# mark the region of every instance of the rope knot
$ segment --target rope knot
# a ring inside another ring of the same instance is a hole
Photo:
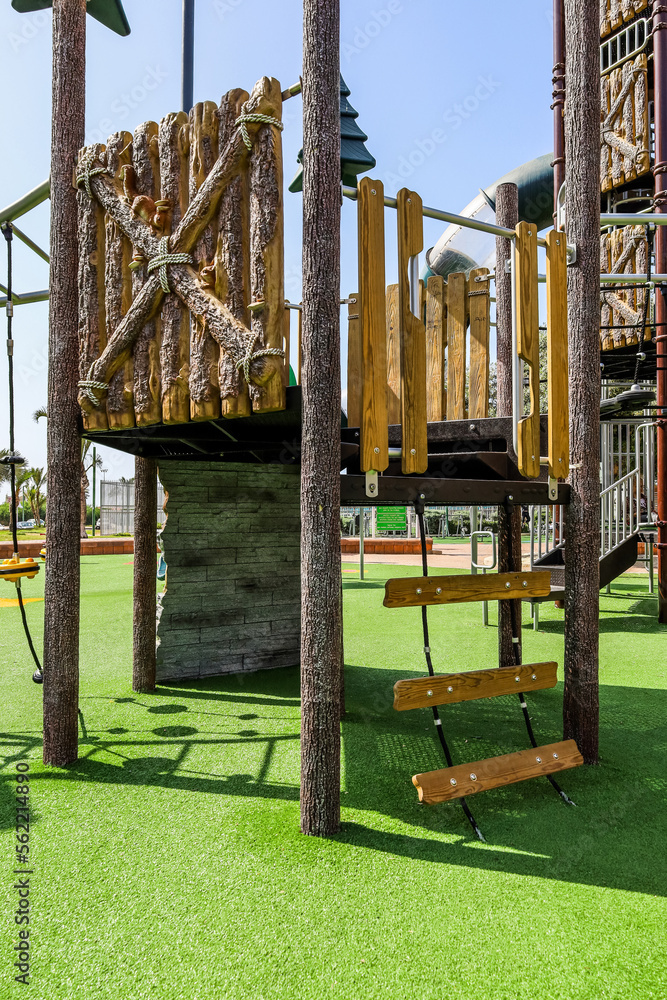
[[[192,264],[193,260],[189,253],[169,253],[169,236],[165,236],[161,238],[157,255],[150,260],[147,266],[147,273],[157,269],[161,286],[165,294],[169,294],[171,290],[168,279],[167,266],[171,264]]]
[[[235,124],[240,132],[245,145],[250,151],[252,148],[252,143],[245,123],[260,123],[273,125],[281,131],[284,129],[284,123],[274,117],[259,113],[242,114],[236,119]]]
[[[86,192],[89,198],[93,198],[90,181],[93,176],[106,173],[106,168],[101,166],[97,167],[93,167],[95,157],[92,148],[87,148],[84,152],[78,164],[78,172],[76,176],[76,186],[80,189],[82,182],[85,187]]]
[[[253,361],[258,358],[268,356],[277,356],[284,358],[285,355],[283,349],[273,348],[265,348],[255,352],[254,347],[257,340],[257,336],[251,336],[248,342],[245,356],[240,360],[236,362],[235,367],[237,371],[242,369],[244,377],[247,383],[250,384],[250,367]]]
[[[86,380],[78,381],[78,387],[82,390],[82,394],[96,407],[100,406],[100,401],[93,390],[102,391],[108,390],[108,383],[92,379],[91,377],[92,371],[92,366]]]

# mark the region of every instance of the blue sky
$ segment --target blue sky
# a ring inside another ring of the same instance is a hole
[[[502,4],[483,0],[474,6],[448,0],[341,0],[341,70],[351,91],[350,100],[359,113],[358,124],[369,136],[367,146],[379,164],[371,174],[384,181],[386,194],[394,195],[401,185],[417,190],[425,204],[458,212],[484,187],[515,166],[552,149],[551,84],[552,48],[552,0],[507,0]],[[157,120],[180,107],[181,0],[123,0],[133,34],[121,39],[88,17],[86,140],[98,142],[120,127],[132,131],[142,120]],[[301,0],[196,0],[195,100],[218,100],[226,90],[241,86],[249,90],[261,75],[277,76],[285,88],[298,80],[301,70]],[[0,161],[0,205],[7,205],[49,176],[51,57],[51,11],[20,15],[4,0],[0,8],[0,78],[3,96],[3,156]],[[45,427],[31,421],[32,410],[46,402],[47,304],[17,308],[14,319],[18,446],[34,466],[46,464]],[[295,301],[300,297],[301,251],[301,196],[285,192],[285,247],[286,293]],[[356,289],[356,212],[353,203],[345,201],[342,222],[342,294]],[[285,104],[283,142],[285,184],[292,179],[302,138],[300,96]],[[19,291],[47,287],[47,266],[16,241],[15,246],[15,289]],[[17,222],[22,229],[48,250],[48,202]],[[133,474],[133,459],[105,448],[103,456],[108,478]],[[7,445],[6,359],[3,345],[0,367],[0,445]],[[395,221],[387,210],[386,281],[396,280]],[[434,245],[444,225],[425,219],[424,248]],[[6,258],[3,240],[0,250],[0,280],[5,284]]]

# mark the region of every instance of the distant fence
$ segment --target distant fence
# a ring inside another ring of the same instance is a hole
[[[104,480],[101,482],[100,509],[100,535],[134,534],[134,508],[135,502],[134,489],[134,483]],[[158,482],[158,498],[156,515],[158,524],[163,524],[166,516],[163,511],[165,496],[163,486]]]

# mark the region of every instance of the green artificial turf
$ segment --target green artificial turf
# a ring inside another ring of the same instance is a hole
[[[645,577],[625,577],[618,586],[627,596],[601,597],[601,766],[566,772],[561,782],[579,808],[566,808],[545,780],[523,782],[469,800],[488,843],[474,841],[459,804],[420,807],[410,776],[442,764],[429,711],[394,713],[391,686],[399,678],[424,672],[419,611],[383,609],[383,581],[391,575],[419,575],[419,568],[367,564],[365,582],[344,577],[347,714],[343,723],[342,830],[328,841],[299,834],[299,668],[163,686],[150,696],[131,693],[131,556],[82,558],[80,761],[62,771],[41,765],[41,688],[34,686],[17,608],[0,607],[3,911],[0,935],[0,996],[63,1000],[362,1000],[385,997],[395,1000],[663,1000],[667,993],[664,942],[666,911],[665,819],[667,724],[665,628],[655,623],[655,602],[639,593]],[[31,766],[32,985],[12,983],[14,818],[12,792],[17,759]],[[516,698],[443,707],[442,714],[456,760],[474,760],[527,745]],[[472,669],[496,664],[497,629],[483,626],[479,605],[460,605],[431,611],[431,643],[436,671]],[[524,660],[563,659],[563,612],[543,605],[540,632],[533,633],[525,607]],[[542,743],[560,739],[561,686],[528,697],[537,737]],[[40,646],[43,604],[29,603],[26,610]],[[41,593],[42,579],[24,585],[26,597]]]

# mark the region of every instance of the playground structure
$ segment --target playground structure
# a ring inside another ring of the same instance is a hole
[[[564,517],[545,521],[568,525],[553,547],[566,552],[572,587],[564,586],[572,614],[566,622],[566,728],[580,726],[583,756],[546,747],[553,771],[596,759],[596,718],[582,698],[574,723],[568,713],[580,692],[596,692],[597,642],[573,651],[598,603],[584,587],[593,548],[579,543],[578,528],[598,525],[599,509],[586,485],[598,478],[593,417],[582,387],[593,359],[584,324],[570,324],[570,370],[568,379],[566,270],[571,265],[569,310],[590,308],[590,249],[599,211],[576,173],[603,159],[602,188],[607,200],[601,246],[595,233],[595,285],[603,284],[600,333],[603,351],[639,378],[650,379],[652,354],[658,382],[657,492],[660,614],[665,604],[665,474],[663,287],[667,266],[661,219],[667,131],[659,82],[667,64],[664,33],[639,28],[642,3],[624,4],[618,25],[614,4],[603,36],[603,151],[586,147],[586,129],[571,138],[568,186],[563,199],[562,60],[557,58],[555,189],[558,225],[542,240],[533,222],[494,224],[423,207],[418,193],[405,189],[386,199],[380,182],[367,178],[342,193],[359,201],[359,291],[348,296],[348,415],[333,439],[328,421],[337,392],[316,369],[325,358],[313,339],[314,317],[334,306],[330,289],[309,285],[315,245],[304,228],[304,290],[297,386],[289,386],[289,314],[283,292],[280,134],[281,103],[300,91],[264,78],[251,93],[230,91],[219,107],[208,102],[111,138],[78,154],[77,177],[78,291],[70,244],[54,260],[52,337],[57,339],[65,301],[58,288],[80,299],[76,379],[71,353],[59,356],[62,393],[78,388],[84,435],[149,460],[227,465],[265,465],[280,458],[287,435],[302,449],[302,587],[310,589],[302,626],[305,693],[304,759],[327,730],[325,761],[316,775],[304,768],[305,798],[336,780],[336,642],[320,649],[313,637],[317,613],[330,640],[338,628],[339,609],[330,601],[335,565],[330,527],[340,505],[408,504],[422,516],[424,504],[496,505],[509,523],[520,505],[567,508],[574,494],[580,499]],[[496,259],[497,321],[513,326],[512,416],[488,417],[491,271],[481,266],[419,276],[423,214],[510,242],[511,306],[500,295],[505,261]],[[313,69],[337,14],[309,11],[304,71],[304,214],[334,232],[338,186],[327,174],[327,150],[316,151],[313,140],[338,113],[338,68]],[[554,599],[552,585],[543,569],[519,576],[501,536],[499,573],[469,577],[472,599],[504,601],[510,610],[522,596]],[[631,470],[602,488],[602,533],[627,551],[643,522],[632,512],[629,531],[613,534],[619,512],[641,499],[641,472]],[[548,415],[539,413],[538,245],[546,250]],[[487,787],[548,772],[543,760],[500,761],[465,765]],[[565,110],[576,119],[598,55],[582,34],[587,59],[572,64]],[[384,207],[397,210],[399,285],[384,287]],[[66,665],[46,664],[51,710],[68,689],[70,720],[75,673],[71,640]],[[513,661],[485,671],[479,690],[491,695],[520,664],[520,621],[512,620]],[[51,191],[58,211],[69,205],[62,157],[73,154],[72,129],[64,131]],[[655,102],[655,193],[644,190],[651,167],[648,114]],[[424,800],[445,797],[440,771],[436,780],[418,776]],[[67,549],[69,535],[49,525],[51,552]],[[657,212],[642,216],[618,210],[653,198]],[[330,813],[304,824],[308,832],[332,832]],[[563,49],[563,11],[556,2],[556,52]],[[321,443],[323,479],[313,488],[316,442]],[[568,384],[578,431],[568,442]],[[51,449],[52,475],[67,465],[66,455]],[[313,553],[321,542],[322,581],[315,582]],[[5,212],[3,222],[25,211],[31,198]],[[178,591],[177,573],[166,549],[170,585]],[[470,372],[466,374],[467,326],[470,330]],[[660,7],[654,13],[656,27],[667,26]],[[326,76],[327,104],[316,87]],[[619,25],[626,42],[613,47]],[[318,690],[325,709],[312,708]],[[340,466],[330,465],[340,443]],[[582,660],[594,686],[583,681]]]

